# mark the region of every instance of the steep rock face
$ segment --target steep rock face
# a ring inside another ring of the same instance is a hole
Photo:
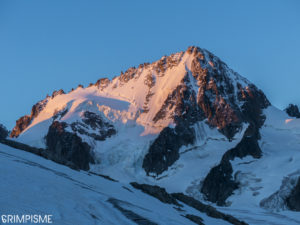
[[[16,125],[13,129],[10,135],[10,137],[15,138],[13,137],[18,137],[21,132],[22,134],[22,131],[26,129],[30,124],[32,120],[31,116],[25,115],[27,116],[24,116],[20,118],[16,121]]]
[[[298,181],[296,185],[293,189],[290,194],[287,198],[286,201],[286,205],[287,203],[288,208],[294,211],[300,211],[300,178],[298,178]]]
[[[47,136],[45,137],[47,146],[47,151],[53,156],[50,158],[55,158],[55,161],[61,161],[62,164],[67,164],[67,162],[71,163],[75,168],[85,170],[89,170],[89,163],[94,163],[93,156],[92,158],[90,147],[87,143],[83,142],[82,139],[75,134],[67,131],[64,129],[68,126],[66,123],[55,121],[49,128]]]
[[[207,200],[213,202],[218,204],[216,205],[223,205],[225,204],[225,200],[232,194],[234,190],[238,188],[238,183],[233,179],[232,174],[233,170],[231,165],[230,162],[226,161],[227,160],[222,160],[220,164],[217,166],[211,169],[209,173],[204,180],[203,185],[201,189],[201,191],[204,195],[206,199]]]
[[[218,204],[216,205],[225,205],[227,198],[232,195],[233,191],[237,189],[239,185],[238,181],[235,180],[232,174],[233,172],[232,166],[229,160],[233,160],[236,157],[242,158],[250,155],[255,158],[260,158],[262,153],[258,143],[259,134],[257,130],[252,130],[255,129],[251,126],[249,126],[244,135],[241,141],[235,148],[231,149],[224,154],[221,161],[219,165],[211,169],[210,171],[204,180],[202,185],[201,190],[207,200],[213,202]]]
[[[145,157],[143,163],[143,167],[147,174],[152,173],[157,175],[168,169],[179,157],[179,148],[184,145],[193,144],[195,140],[195,130],[189,126],[193,125],[196,122],[204,119],[204,113],[197,104],[195,93],[190,87],[190,81],[188,75],[186,75],[179,86],[169,95],[160,111],[155,115],[154,120],[156,121],[164,118],[166,112],[174,107],[174,120],[176,124],[175,128],[166,127],[162,130],[157,138],[151,145],[148,152]]]
[[[52,97],[47,96],[45,99],[40,101],[33,106],[31,110],[31,114],[30,115],[26,115],[20,118],[16,121],[16,125],[13,129],[10,135],[10,137],[15,138],[19,136],[31,123],[39,114],[46,106],[50,98],[53,98],[59,95],[65,94],[65,92],[61,89],[58,91],[54,91],[51,96]]]
[[[229,69],[226,64],[209,52],[196,47],[190,47],[186,53],[193,55],[191,63],[191,67],[175,90],[168,96],[163,105],[153,119],[156,122],[164,119],[169,111],[174,111],[173,118],[176,128],[165,128],[150,147],[149,151],[146,155],[143,163],[143,167],[148,174],[152,173],[157,175],[168,169],[179,157],[179,149],[184,145],[193,144],[195,140],[194,130],[190,127],[197,122],[206,119],[208,124],[212,127],[217,127],[219,131],[225,135],[230,140],[241,128],[243,123],[251,124],[252,128],[258,130],[263,123],[265,118],[261,111],[270,105],[268,100],[262,91],[258,89],[255,85],[251,84]],[[224,167],[228,174],[227,166]]]
[[[299,191],[299,178],[300,172],[299,170],[287,175],[283,178],[280,188],[269,196],[265,198],[260,201],[260,207],[264,208],[271,211],[278,211],[290,209],[291,210],[298,211],[300,210],[299,203],[300,198]]]
[[[226,66],[222,61],[212,55],[211,53],[207,52],[205,58],[203,51],[197,48],[189,49],[194,56],[191,66],[191,72],[194,78],[197,82],[198,88],[197,103],[203,111],[210,124],[215,127],[218,127],[228,138],[232,137],[240,126],[242,120],[240,111],[238,107],[238,103],[234,94],[234,87],[227,73]]]
[[[26,115],[22,117],[16,121],[16,125],[13,129],[10,135],[10,137],[14,137],[13,138],[17,137],[29,126],[33,119],[37,117],[39,113],[43,110],[47,103],[49,97],[47,97],[47,98],[35,104],[32,108],[31,113],[30,115]]]
[[[204,180],[201,190],[207,200],[218,204],[219,205],[225,205],[226,200],[233,192],[239,185],[238,181],[235,181],[232,174],[233,172],[230,160],[232,160],[236,157],[243,158],[249,155],[255,158],[260,158],[262,153],[258,143],[260,136],[259,130],[265,121],[265,117],[262,112],[263,109],[270,105],[270,104],[262,92],[259,92],[247,94],[242,92],[239,98],[244,98],[245,102],[242,108],[243,115],[245,120],[250,124],[246,131],[241,141],[235,148],[231,149],[224,154],[221,161],[219,165],[211,169],[211,170],[208,174]]]
[[[260,111],[270,105],[270,104],[263,92],[255,86],[228,68],[227,65],[211,53],[194,47],[189,49],[195,56],[192,62],[191,71],[192,75],[196,79],[198,87],[197,103],[204,112],[209,124],[219,129],[228,139],[232,138],[241,126],[241,122],[246,122],[251,123],[255,120],[257,115],[262,113]]]
[[[293,117],[300,118],[300,114],[298,106],[293,104],[289,104],[289,105],[285,110],[285,111],[289,116]]]
[[[165,119],[166,116],[169,110],[174,111],[172,118],[176,124],[180,124],[184,121],[190,125],[194,124],[195,122],[203,120],[205,116],[203,111],[197,103],[197,98],[195,90],[193,90],[192,82],[188,73],[186,73],[181,82],[168,96],[164,102],[164,103],[160,109],[156,114],[153,119],[154,122]]]
[[[174,129],[168,127],[164,129],[150,147],[148,152],[145,157],[143,163],[143,167],[148,175],[151,173],[160,174],[164,171],[168,169],[168,167],[172,165],[179,157],[179,148],[184,145],[192,144],[195,138],[195,134],[193,129],[189,127],[181,126],[176,126],[176,128]]]
[[[76,121],[78,122],[72,122],[71,127],[74,132],[78,132],[79,134],[86,135],[93,138],[98,141],[103,141],[107,138],[111,137],[111,136],[116,134],[116,131],[113,125],[105,121],[98,115],[92,112],[86,111],[83,113],[83,117],[82,122]],[[92,132],[89,130],[93,130]]]
[[[239,185],[238,181],[235,181],[232,174],[233,172],[230,160],[232,160],[236,157],[243,158],[249,155],[255,158],[260,158],[262,153],[260,148],[258,144],[260,137],[259,129],[264,123],[265,119],[265,115],[263,115],[262,110],[270,105],[269,102],[261,91],[256,92],[250,91],[246,93],[242,91],[238,97],[241,99],[245,99],[242,109],[244,120],[248,122],[249,126],[246,131],[241,141],[235,148],[231,149],[225,153],[219,165],[211,169],[211,170],[204,180],[201,190],[207,200],[218,204],[219,205],[225,205],[226,200],[233,192]]]
[[[7,138],[9,132],[8,131],[4,125],[0,124],[0,140]]]

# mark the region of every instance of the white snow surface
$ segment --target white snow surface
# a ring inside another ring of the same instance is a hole
[[[79,172],[40,157],[33,154],[14,149],[4,145],[0,144],[0,168],[1,172],[0,176],[1,180],[0,191],[5,194],[0,195],[0,215],[14,214],[21,215],[27,214],[32,215],[36,214],[41,215],[52,215],[51,219],[55,225],[84,225],[101,224],[102,225],[137,224],[129,219],[111,204],[108,199],[116,199],[122,208],[129,210],[154,223],[172,225],[195,224],[181,215],[191,214],[202,217],[204,223],[208,225],[217,225],[230,224],[225,221],[212,218],[184,204],[181,211],[176,210],[174,205],[162,203],[157,199],[135,189],[127,183],[114,182],[82,171]]]
[[[142,163],[150,145],[164,127],[175,125],[172,119],[173,111],[169,110],[165,119],[154,123],[153,118],[160,109],[170,93],[178,86],[186,73],[190,73],[192,54],[178,53],[172,57],[180,59],[178,65],[167,69],[162,76],[153,69],[156,63],[139,68],[137,74],[127,82],[121,81],[118,77],[109,82],[106,87],[100,88],[93,86],[86,88],[79,88],[69,93],[57,96],[53,98],[49,97],[47,104],[26,130],[22,132],[17,141],[38,147],[45,147],[44,138],[52,122],[54,113],[59,110],[68,109],[67,113],[60,120],[69,123],[81,120],[83,111],[94,112],[112,124],[117,129],[117,134],[103,141],[96,141],[88,136],[80,135],[92,148],[98,161],[96,165],[90,165],[92,171],[110,176],[125,184],[129,181],[136,181],[143,183],[156,184],[166,188],[167,192],[184,192],[198,199],[204,200],[199,192],[201,183],[211,168],[218,165],[224,153],[235,146],[241,139],[248,125],[243,123],[243,127],[230,143],[216,128],[211,128],[203,121],[195,124],[197,139],[195,144],[191,146],[183,146],[180,150],[180,158],[167,171],[155,178],[147,176],[142,168]],[[77,172],[51,162],[26,153],[19,153],[0,144],[2,154],[0,166],[5,173],[3,178],[9,187],[6,191],[12,191],[10,197],[3,197],[1,201],[14,200],[6,209],[17,209],[16,202],[24,202],[19,206],[20,211],[25,210],[35,210],[33,198],[46,203],[40,210],[48,211],[53,206],[53,213],[62,224],[73,224],[72,217],[75,209],[78,214],[78,221],[95,221],[87,212],[93,211],[96,216],[109,224],[117,224],[115,220],[110,221],[106,214],[115,216],[125,224],[130,222],[103,200],[110,196],[132,203],[135,209],[147,218],[152,218],[158,222],[160,217],[164,219],[160,224],[189,224],[187,220],[179,216],[171,207],[166,206],[156,207],[150,198],[136,191],[131,193],[121,187],[119,183],[115,184],[98,177],[90,176],[83,172]],[[234,173],[242,184],[228,200],[228,206],[219,209],[251,224],[300,224],[300,217],[299,213],[283,210],[286,208],[274,206],[274,209],[264,209],[260,207],[260,202],[280,190],[284,178],[299,171],[300,149],[300,119],[292,119],[284,112],[270,105],[264,112],[266,120],[263,126],[260,130],[261,136],[259,143],[263,154],[259,160],[248,156],[242,159],[236,158],[232,162]],[[17,161],[17,157],[25,157],[29,161],[33,160],[40,165],[61,171],[76,181],[71,181],[65,177],[39,167]],[[248,81],[229,69],[228,74],[235,89],[238,80],[244,87],[248,85]],[[150,75],[155,84],[149,88],[145,81]],[[27,196],[22,196],[20,182],[25,184]],[[192,82],[193,90],[198,91],[197,82]],[[150,92],[154,94],[147,101],[146,97]],[[214,67],[213,62],[208,61],[207,66]],[[33,194],[35,190],[42,194],[37,196]],[[93,191],[81,187],[92,187]],[[152,210],[141,210],[139,206]],[[25,174],[33,174],[33,179]],[[143,113],[145,106],[149,111]],[[12,179],[6,174],[13,174]],[[61,191],[56,193],[56,187]],[[13,156],[6,155],[13,152]],[[65,200],[59,202],[60,197]],[[75,192],[67,191],[71,189]]]
[[[283,203],[286,196],[291,189],[291,182],[285,184],[291,177],[295,178],[300,176],[299,170],[300,150],[300,119],[291,118],[284,112],[270,105],[264,112],[266,119],[264,126],[260,129],[261,139],[259,143],[263,154],[261,158],[257,159],[248,156],[242,159],[236,158],[231,162],[233,167],[234,172],[241,183],[240,188],[234,192],[234,194],[227,199],[229,207],[218,207],[221,211],[226,212],[230,211],[233,215],[243,219],[251,224],[300,224],[300,216],[299,212],[288,211]],[[274,194],[273,198],[263,210],[260,206],[261,202]]]
[[[192,208],[184,205],[184,212],[180,213],[171,205],[165,204],[131,187],[128,182],[133,180],[153,184],[157,184],[166,188],[168,192],[184,191],[196,198],[202,198],[196,194],[195,188],[200,187],[200,182],[211,167],[218,164],[226,149],[233,147],[239,142],[247,126],[246,123],[240,133],[236,135],[233,141],[229,142],[216,130],[208,128],[204,121],[196,125],[198,137],[196,146],[182,146],[180,159],[170,169],[160,176],[158,180],[144,176],[138,173],[134,176],[131,172],[121,172],[116,169],[111,171],[105,170],[106,174],[110,174],[114,178],[121,178],[119,182],[114,182],[82,171],[78,172],[35,155],[0,144],[0,164],[2,185],[1,186],[1,193],[7,193],[0,198],[1,214],[11,212],[22,214],[53,214],[54,224],[135,224],[106,201],[110,198],[122,200],[121,206],[157,224],[194,224],[180,215],[186,213],[197,215],[203,218],[205,224],[226,224],[226,222],[208,217]],[[267,224],[275,225],[300,224],[300,213],[284,210],[273,210],[261,208],[259,202],[279,190],[282,184],[283,178],[294,172],[297,172],[297,160],[300,156],[299,150],[300,124],[299,120],[290,118],[283,112],[271,106],[265,112],[267,119],[264,126],[261,130],[262,137],[260,143],[263,153],[262,159],[255,159],[248,157],[231,161],[235,172],[239,172],[239,176],[243,186],[228,199],[228,207],[216,207],[221,211],[232,215],[250,224],[262,225]],[[123,187],[129,188],[131,192]],[[254,197],[254,192],[258,192]]]

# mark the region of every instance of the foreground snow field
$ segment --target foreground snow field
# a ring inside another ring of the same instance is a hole
[[[151,221],[155,224],[195,224],[181,215],[192,214],[200,216],[205,224],[230,224],[222,220],[214,219],[209,217],[188,206],[183,207],[184,211],[177,211],[173,205],[165,204],[154,198],[134,189],[131,185],[108,180],[99,176],[90,174],[88,172],[76,171],[29,153],[20,151],[0,144],[1,195],[0,200],[0,208],[1,214],[51,214],[53,219],[54,224],[60,225],[100,224],[136,224],[124,215],[121,211],[114,207],[112,203],[116,203],[123,209],[133,212],[146,220]]]
[[[115,200],[123,209],[133,212],[148,221],[152,221],[155,224],[195,224],[181,215],[190,214],[199,216],[203,219],[203,223],[208,225],[221,224],[230,224],[223,220],[212,218],[190,207],[183,204],[184,211],[179,211],[175,209],[174,205],[165,204],[154,198],[138,190],[135,190],[129,183],[115,182],[87,172],[73,170],[40,157],[33,154],[14,149],[4,145],[0,144],[1,195],[0,202],[1,214],[52,214],[54,224],[67,224],[71,225],[78,224],[137,224],[128,218],[121,211],[114,207],[111,200]],[[230,207],[218,207],[219,210],[232,215],[250,224],[270,224],[279,225],[300,223],[299,213],[285,211],[277,212],[273,212],[257,207],[256,205],[244,204],[240,202],[241,206],[234,205]]]

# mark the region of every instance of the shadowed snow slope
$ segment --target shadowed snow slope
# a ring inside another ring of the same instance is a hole
[[[154,198],[140,191],[135,189],[130,185],[112,181],[96,175],[85,172],[79,172],[26,152],[23,152],[0,144],[0,164],[2,185],[0,191],[5,194],[0,197],[0,207],[2,215],[9,214],[17,214],[21,215],[26,214],[52,215],[53,224],[61,225],[92,224],[169,224],[195,224],[184,216],[188,214],[202,218],[204,224],[230,224],[224,220],[212,218],[184,204],[180,207],[172,204],[165,204]]]

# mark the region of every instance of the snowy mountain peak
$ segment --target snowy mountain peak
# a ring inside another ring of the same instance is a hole
[[[66,114],[63,120],[76,120],[74,116],[77,111],[77,117],[81,117],[78,113],[86,107],[93,111],[101,114],[109,120],[126,122],[132,119],[145,128],[141,135],[158,134],[163,128],[176,123],[176,117],[180,117],[187,112],[187,108],[193,107],[197,114],[198,120],[204,116],[208,119],[211,125],[225,130],[228,124],[240,123],[243,119],[240,107],[248,96],[253,97],[253,93],[258,91],[254,85],[230,69],[225,63],[208,51],[197,47],[189,47],[186,51],[163,57],[159,60],[150,64],[146,63],[142,64],[137,68],[132,68],[111,80],[103,78],[86,88],[80,87],[66,94],[61,90],[53,92],[52,96],[45,99],[33,106],[31,115],[20,118],[10,137],[17,137],[25,130],[51,118],[59,111],[63,110]],[[227,137],[232,136],[235,131],[225,131]],[[218,123],[221,116],[224,124]]]
[[[299,211],[300,175],[297,165],[300,159],[299,148],[300,125],[299,119],[288,116],[298,117],[299,111],[296,105],[290,105],[284,112],[272,106],[262,91],[253,84],[228,67],[221,59],[204,49],[192,46],[185,51],[165,56],[154,62],[141,64],[137,68],[133,67],[111,80],[103,78],[85,88],[81,85],[66,94],[63,90],[54,91],[52,95],[37,103],[33,106],[30,114],[20,118],[11,134],[11,139],[6,138],[8,132],[4,128],[0,139],[1,143],[41,156],[74,169],[87,171],[124,184],[134,181],[131,186],[147,194],[151,193],[166,204],[188,203],[194,206],[207,209],[196,200],[207,201],[220,206],[228,206],[221,209],[225,211],[229,209],[242,218],[254,224],[259,221],[265,224],[265,210],[273,210],[290,209]],[[288,219],[289,224],[299,224],[300,221],[272,213],[267,217]],[[118,208],[120,202],[110,198],[109,203]],[[255,219],[249,217],[249,209],[255,209]],[[126,186],[121,186],[127,191],[133,192]],[[191,221],[195,221],[195,216],[191,216]]]
[[[52,95],[34,105],[31,114],[20,118],[10,136],[24,143],[34,146],[48,149],[55,157],[65,151],[72,152],[65,155],[63,160],[78,164],[77,155],[83,156],[82,152],[89,151],[94,160],[87,159],[85,165],[79,164],[81,169],[89,168],[88,162],[102,161],[105,157],[115,157],[115,154],[121,154],[120,158],[112,160],[108,158],[109,165],[128,163],[127,167],[137,163],[148,173],[160,174],[171,166],[179,157],[181,147],[195,144],[199,138],[203,138],[203,131],[198,131],[199,127],[214,129],[227,140],[231,141],[250,124],[253,131],[257,130],[263,123],[265,118],[261,111],[270,104],[264,94],[248,81],[229,68],[225,63],[208,51],[197,47],[189,47],[187,51],[165,56],[155,62],[142,64],[137,68],[132,68],[111,80],[104,78],[86,88],[80,85],[76,89],[66,94],[63,90],[55,91]],[[115,148],[117,152],[130,147],[136,151],[129,154],[124,152],[114,153]],[[79,144],[71,150],[68,142],[70,138]],[[90,148],[84,147],[85,143],[89,144]],[[51,143],[47,140],[55,140],[55,143]],[[102,162],[101,166],[106,167]],[[57,140],[58,136],[62,140]]]

